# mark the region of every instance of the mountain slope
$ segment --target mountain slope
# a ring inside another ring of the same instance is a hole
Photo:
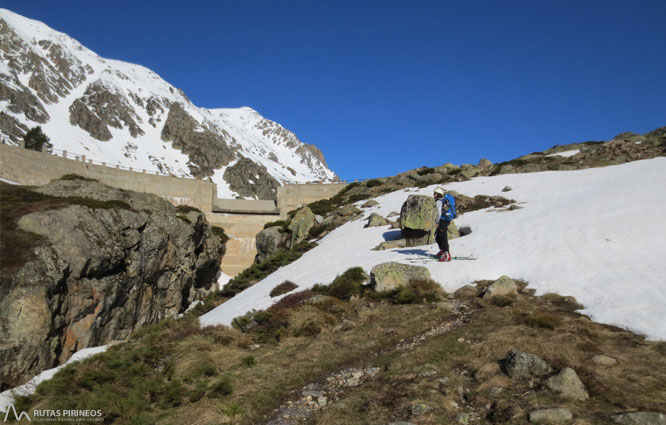
[[[666,219],[662,213],[666,205],[663,188],[666,183],[666,158],[656,158],[614,166],[583,170],[500,175],[447,184],[447,188],[465,195],[506,195],[501,191],[506,185],[514,188],[509,194],[523,208],[512,211],[488,209],[467,213],[456,220],[457,226],[469,226],[474,233],[451,241],[452,255],[474,254],[480,258],[476,261],[461,261],[443,264],[418,259],[429,249],[434,253],[437,246],[372,251],[378,244],[399,234],[399,230],[390,230],[387,226],[363,228],[367,220],[358,220],[345,224],[322,239],[319,245],[291,264],[282,268],[200,318],[202,325],[230,324],[232,319],[254,309],[265,309],[278,299],[268,295],[272,289],[286,280],[296,283],[301,290],[332,280],[350,267],[361,266],[368,272],[374,265],[389,261],[424,263],[433,278],[450,292],[476,280],[493,279],[506,275],[523,279],[540,294],[551,292],[575,296],[594,320],[623,326],[658,339],[666,339],[666,304],[660,294],[663,290],[663,276],[666,271],[662,256],[665,249]],[[419,189],[400,190],[376,198],[380,205],[365,210],[365,217],[376,212],[384,217],[393,211],[398,211],[410,193],[430,195],[435,185]],[[326,268],[320,267],[322,258],[326,258]]]
[[[312,181],[333,181],[338,177],[328,168],[320,151],[314,146],[301,143],[293,133],[249,108],[211,110],[196,107],[183,92],[169,84],[152,71],[139,65],[102,58],[65,34],[53,30],[42,23],[25,18],[5,9],[0,9],[0,46],[2,53],[0,64],[0,134],[8,143],[17,144],[28,129],[40,124],[56,150],[64,150],[100,162],[184,177],[211,177],[218,186],[219,197],[257,197],[259,192],[254,187]],[[257,170],[265,171],[263,181],[255,181],[244,187],[230,185],[231,175],[238,172],[245,181],[248,175],[262,175]],[[251,159],[253,166],[227,170],[244,158]],[[272,185],[267,180],[274,179]]]

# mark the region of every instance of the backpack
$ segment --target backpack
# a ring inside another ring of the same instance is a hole
[[[446,194],[442,201],[442,209],[441,218],[445,218],[445,219],[450,221],[456,218],[457,216],[455,203],[455,199],[451,194]]]

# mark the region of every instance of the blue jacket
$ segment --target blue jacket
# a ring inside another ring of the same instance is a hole
[[[453,196],[447,193],[444,197],[436,202],[438,212],[438,216],[437,221],[443,220],[450,221],[456,218],[455,200]]]

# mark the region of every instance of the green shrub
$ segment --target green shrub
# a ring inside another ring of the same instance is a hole
[[[229,377],[225,376],[217,381],[213,384],[208,392],[208,397],[215,398],[220,398],[229,395],[233,392],[233,389],[231,381]]]
[[[398,304],[412,304],[429,303],[441,301],[445,298],[445,293],[439,284],[429,279],[415,279],[410,281],[407,285],[401,287],[394,291],[389,295],[393,303]]]
[[[285,220],[276,220],[278,221],[274,221],[265,223],[263,229],[266,229],[272,227],[280,226],[281,228],[285,228],[287,224],[287,221]]]
[[[180,213],[186,214],[190,212],[194,212],[201,213],[203,212],[199,209],[195,207],[188,205],[180,205],[176,206],[176,211]]]
[[[380,180],[376,179],[372,179],[370,180],[369,180],[365,183],[366,187],[370,188],[379,186],[383,184]]]
[[[342,274],[336,277],[332,283],[328,286],[316,285],[313,287],[312,291],[332,296],[342,300],[348,300],[353,296],[361,294],[363,287],[363,283],[367,281],[368,277],[364,270],[360,267],[354,267],[349,269]]]
[[[247,367],[252,367],[256,364],[256,360],[254,356],[250,355],[248,355],[242,359],[242,364]]]
[[[417,171],[417,174],[421,176],[434,173],[435,171],[435,169],[430,167],[423,167]]]
[[[275,287],[270,293],[271,298],[272,297],[276,297],[287,293],[299,287],[299,286],[288,280],[284,282]]]
[[[81,176],[76,174],[67,174],[62,176],[58,179],[56,180],[73,181],[83,181],[94,182],[98,182],[98,180]]]
[[[226,244],[226,243],[229,239],[228,234],[227,236],[223,228],[218,226],[211,226],[211,232],[221,240],[221,243]]]

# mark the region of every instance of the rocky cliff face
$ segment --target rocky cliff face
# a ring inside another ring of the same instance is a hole
[[[38,189],[41,193],[58,197],[66,196],[73,204],[64,208],[44,210],[23,215],[18,221],[18,228],[45,241],[34,250],[35,257],[9,276],[3,273],[0,283],[0,390],[23,382],[40,371],[61,364],[79,349],[125,339],[137,329],[183,311],[194,301],[201,299],[211,291],[224,251],[224,246],[208,225],[203,214],[197,211],[178,210],[166,201],[156,196],[119,190],[95,182],[59,180]],[[78,202],[78,198],[98,201]]]
[[[195,106],[181,90],[172,86],[153,72],[141,66],[102,58],[65,34],[59,33],[39,22],[27,19],[0,8],[0,102],[7,102],[0,115],[0,140],[17,145],[28,129],[40,124],[56,149],[66,150],[74,155],[81,154],[92,160],[179,176],[211,178],[218,186],[218,197],[254,197],[258,194],[272,192],[276,183],[303,183],[313,181],[333,181],[338,178],[327,166],[319,148],[300,142],[295,134],[249,108],[209,110]],[[230,187],[233,172],[225,179],[226,170],[233,162],[244,158],[265,169],[269,177],[244,184],[243,194]]]

